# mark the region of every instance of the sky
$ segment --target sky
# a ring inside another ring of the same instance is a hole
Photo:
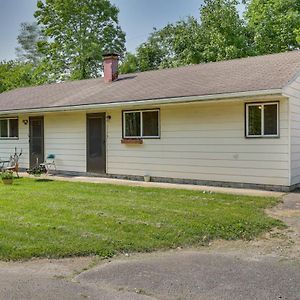
[[[161,28],[168,24],[184,18],[190,15],[199,18],[199,9],[204,0],[111,0],[120,10],[119,19],[121,27],[126,33],[126,46],[128,51],[134,52],[137,46],[146,40],[149,34],[153,31],[153,27]],[[15,58],[15,48],[17,44],[16,40],[19,30],[20,22],[30,22],[34,21],[33,14],[35,10],[37,0],[0,0],[0,60],[7,60]]]

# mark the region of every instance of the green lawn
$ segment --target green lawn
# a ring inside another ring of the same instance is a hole
[[[0,260],[15,260],[36,257],[49,257],[54,258],[72,256],[98,255],[104,257],[110,256],[122,252],[152,251],[158,249],[164,249],[182,246],[197,246],[214,239],[250,239],[276,226],[282,226],[281,222],[268,217],[264,214],[263,209],[275,205],[279,199],[270,198],[238,196],[219,194],[212,194],[194,191],[132,187],[51,181],[28,179],[16,179],[13,186],[5,186],[0,183]]]

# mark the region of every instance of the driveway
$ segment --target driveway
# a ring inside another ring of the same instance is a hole
[[[269,299],[284,299],[295,300],[300,298],[300,194],[294,193],[284,196],[284,202],[275,208],[268,211],[270,215],[282,219],[290,226],[287,230],[269,233],[262,238],[249,242],[238,241],[232,242],[217,241],[208,247],[196,249],[177,249],[172,251],[147,254],[126,255],[110,260],[99,261],[96,257],[56,260],[36,260],[20,263],[0,263],[0,299],[172,299]]]

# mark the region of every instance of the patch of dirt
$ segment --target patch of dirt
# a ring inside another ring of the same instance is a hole
[[[228,241],[220,240],[212,242],[209,248],[212,252],[229,252],[243,254],[247,255],[249,257],[254,257],[258,255],[267,255],[280,257],[290,259],[300,260],[300,193],[291,193],[284,196],[282,203],[270,209],[266,209],[266,213],[271,217],[282,220],[289,227],[285,229],[275,229],[252,241]]]
[[[290,258],[295,258],[300,259],[300,193],[291,193],[283,197],[283,202],[277,206],[273,208],[266,211],[270,216],[281,220],[288,225],[288,228],[282,232],[286,239],[292,243],[291,247],[289,247],[287,254]]]

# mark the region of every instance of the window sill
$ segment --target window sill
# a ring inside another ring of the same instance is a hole
[[[0,140],[19,140],[19,138],[17,137],[0,137]]]
[[[281,137],[278,135],[271,135],[269,136],[265,135],[263,136],[245,136],[246,139],[277,139]]]
[[[123,138],[121,141],[122,144],[143,144],[143,139],[135,138]]]

